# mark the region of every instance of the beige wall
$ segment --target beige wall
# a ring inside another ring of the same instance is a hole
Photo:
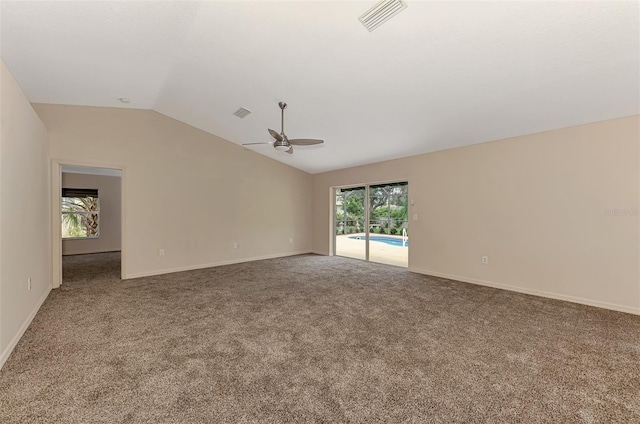
[[[116,176],[94,175],[75,173],[68,173],[62,172],[62,188],[79,188],[98,189],[100,209],[99,224],[99,238],[83,239],[70,239],[62,241],[62,255],[69,255],[104,252],[117,251],[121,250],[121,177]]]
[[[48,138],[46,130],[4,63],[0,62],[0,120],[1,124],[0,133],[0,367],[3,365],[51,289],[51,255],[50,251],[51,219],[49,204],[49,177]],[[28,289],[27,279],[32,278],[32,288]]]
[[[355,168],[313,175],[313,251],[328,254],[330,243],[330,187],[371,182],[409,180],[410,199],[415,200],[409,215],[418,214],[418,221],[410,221],[409,269],[414,271],[640,314],[640,219],[637,214],[640,203],[640,115],[487,143]],[[483,265],[480,258],[489,255],[489,265]],[[623,211],[607,215],[607,210]]]
[[[307,252],[311,249],[311,176],[305,173],[153,111],[116,108],[103,108],[37,104],[33,106],[49,131],[51,159],[55,161],[75,165],[122,168],[124,210],[123,273],[126,278],[248,260]],[[165,249],[165,256],[159,256],[159,249]],[[233,243],[239,243],[239,248],[233,249]]]

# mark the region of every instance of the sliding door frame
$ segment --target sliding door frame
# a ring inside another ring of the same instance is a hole
[[[332,236],[332,245],[329,250],[331,256],[341,256],[337,254],[336,214],[337,205],[336,200],[336,194],[337,190],[361,187],[365,187],[364,208],[365,234],[365,261],[370,262],[370,224],[369,220],[370,214],[370,186],[374,186],[388,184],[406,183],[409,191],[409,179],[401,179],[399,180],[395,180],[370,183],[353,184],[331,187],[331,200],[330,225]],[[407,223],[411,222],[408,215],[407,219]],[[408,190],[407,192],[408,199],[410,197]]]
[[[370,206],[369,191],[369,185],[365,185],[364,211],[365,239],[365,259],[368,263],[370,260],[369,256],[370,254],[370,244],[369,237],[370,232],[369,213]]]

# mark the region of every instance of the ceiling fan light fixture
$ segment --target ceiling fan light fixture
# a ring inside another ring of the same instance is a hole
[[[273,142],[273,148],[282,152],[285,152],[291,148],[291,144],[288,143],[287,140],[283,139],[284,140],[277,140]]]

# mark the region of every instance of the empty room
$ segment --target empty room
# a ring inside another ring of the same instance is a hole
[[[640,1],[1,1],[0,9],[0,423],[272,423],[640,422]]]

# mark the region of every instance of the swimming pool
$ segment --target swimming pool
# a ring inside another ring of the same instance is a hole
[[[394,246],[398,246],[403,247],[403,242],[401,238],[388,237],[380,236],[370,236],[369,239],[371,241],[379,242]],[[349,236],[349,239],[356,239],[365,240],[365,236]],[[407,238],[404,245],[407,248],[409,244],[408,238]]]

